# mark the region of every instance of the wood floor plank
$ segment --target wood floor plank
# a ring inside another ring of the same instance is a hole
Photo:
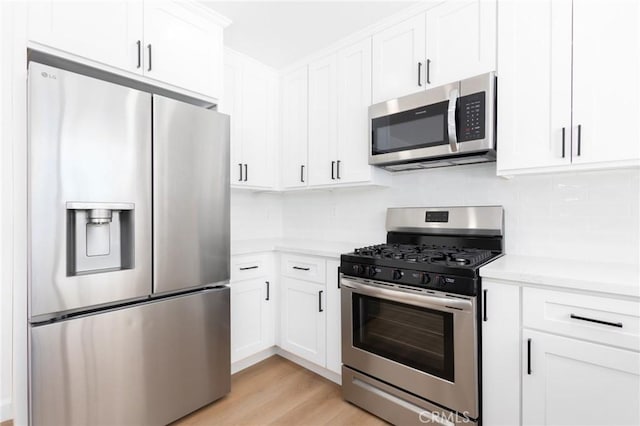
[[[276,355],[267,359],[232,376],[232,387],[229,395],[175,422],[172,426],[249,425],[253,426],[272,425],[282,426],[349,425],[363,425],[368,426],[387,425],[384,421],[343,400],[340,387],[334,383],[290,361]]]

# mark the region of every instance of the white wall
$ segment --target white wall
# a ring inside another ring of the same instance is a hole
[[[397,173],[393,177],[393,186],[385,189],[376,188],[346,189],[287,194],[283,196],[283,234],[285,238],[297,238],[327,241],[352,241],[357,245],[380,243],[385,239],[384,219],[386,207],[420,206],[503,205],[505,210],[506,253],[510,254],[596,260],[627,263],[638,262],[640,234],[640,170],[622,170],[527,176],[519,176],[511,180],[495,177],[495,163],[448,168]]]
[[[280,194],[264,192],[253,192],[241,189],[233,189],[231,192],[231,237],[232,241],[255,239],[274,239],[282,238],[282,197]]]

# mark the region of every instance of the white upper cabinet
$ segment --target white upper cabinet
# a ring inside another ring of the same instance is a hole
[[[638,123],[640,116],[640,2],[631,0],[578,0],[573,3],[573,162],[578,164],[627,160],[640,160],[640,130]]]
[[[425,15],[422,13],[414,17],[393,26],[373,36],[373,103],[377,103],[422,90],[425,86],[425,82],[422,77],[425,57]]]
[[[489,0],[466,0],[464,1],[450,1],[431,9],[426,12],[426,73],[425,80],[427,88],[444,84],[487,72],[494,71],[496,67],[496,2]]]
[[[230,182],[233,187],[259,188],[273,188],[276,156],[277,128],[277,106],[278,76],[276,71],[250,58],[226,48],[225,53],[224,94],[218,110],[231,116],[231,153]]]
[[[230,22],[203,6],[191,1],[150,1],[134,0],[112,1],[68,1],[51,0],[28,2],[28,40],[85,59],[154,79],[160,82],[217,99],[221,96],[222,88],[223,28]]]
[[[337,56],[333,54],[313,62],[308,67],[308,110],[309,116],[308,120],[309,126],[308,133],[309,185],[332,184],[336,179],[337,143],[337,116],[338,97],[336,80]]]
[[[538,172],[611,167],[640,164],[640,129],[628,123],[636,123],[640,114],[640,3],[633,1],[579,0],[547,0],[534,2],[499,2],[498,79],[498,174],[505,175]]]
[[[422,13],[373,35],[373,104],[483,73],[495,70],[496,64],[496,0],[465,0],[444,2]]]
[[[307,67],[305,66],[282,76],[282,135],[281,158],[282,186],[286,188],[305,187],[308,181],[307,152],[308,140],[307,129],[308,109]]]
[[[142,53],[138,62],[139,47],[141,52],[143,40],[143,1],[66,1],[50,0],[28,2],[28,36],[30,40],[56,48],[60,50],[132,72],[142,72],[143,62]]]
[[[189,3],[146,1],[144,5],[144,47],[146,51],[145,75],[198,93],[202,93],[215,98],[220,98],[223,84],[223,27],[213,22],[197,10],[190,10],[186,7]]]

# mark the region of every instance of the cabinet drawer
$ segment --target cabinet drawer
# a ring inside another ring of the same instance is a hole
[[[264,254],[257,254],[234,256],[231,261],[231,281],[241,281],[267,275],[268,273],[268,255],[263,253]]]
[[[640,303],[631,301],[613,299],[609,298],[529,288],[523,288],[523,326],[533,328],[573,337],[635,350],[640,350]]]
[[[306,280],[324,284],[326,273],[325,260],[321,258],[292,255],[282,255],[281,262],[281,274],[284,276]]]

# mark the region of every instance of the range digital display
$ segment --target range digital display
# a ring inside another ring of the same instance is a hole
[[[448,222],[449,211],[427,211],[426,214],[425,222],[431,222],[444,223]]]

